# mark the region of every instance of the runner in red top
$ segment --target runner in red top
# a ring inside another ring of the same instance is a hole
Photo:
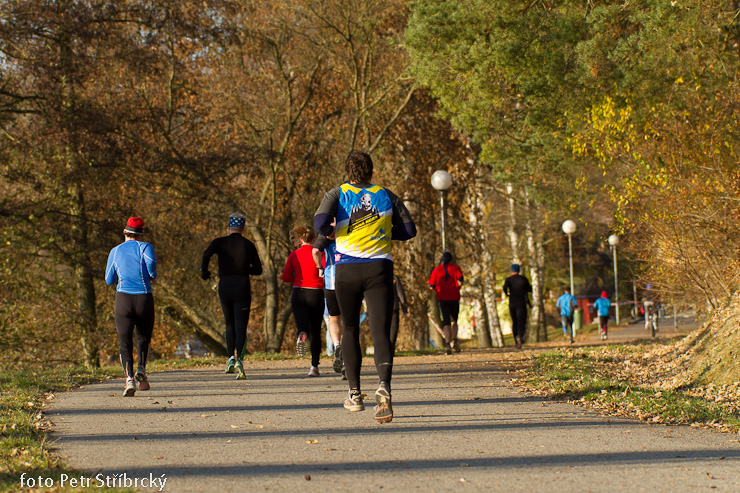
[[[435,290],[437,297],[443,321],[443,331],[445,339],[445,346],[446,354],[450,354],[454,348],[455,352],[460,351],[457,335],[458,330],[457,321],[459,311],[460,289],[464,280],[462,272],[458,265],[452,264],[452,254],[449,252],[444,252],[442,257],[441,264],[434,269],[431,274],[428,283],[431,289]]]
[[[312,361],[308,376],[313,377],[319,377],[318,367],[321,349],[321,328],[324,310],[324,279],[319,276],[319,271],[314,262],[312,251],[316,235],[313,229],[302,224],[293,228],[290,233],[290,239],[299,248],[289,254],[282,276],[283,282],[293,282],[293,291],[291,299],[291,303],[298,334],[296,350],[301,357],[306,353],[306,337],[310,334],[310,346]]]

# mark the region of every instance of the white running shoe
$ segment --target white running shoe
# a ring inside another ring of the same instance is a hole
[[[320,375],[318,367],[314,366],[311,366],[309,371],[308,374],[309,377],[319,377]]]
[[[351,389],[348,394],[348,398],[344,402],[344,408],[351,412],[355,412],[362,411],[366,408],[364,408],[363,398],[361,393],[357,391],[354,394]]]
[[[133,397],[136,391],[136,384],[134,379],[132,378],[127,378],[123,394],[124,397]]]

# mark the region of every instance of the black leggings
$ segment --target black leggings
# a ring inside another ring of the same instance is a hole
[[[226,276],[220,278],[219,287],[219,296],[225,320],[225,338],[227,345],[227,352],[229,357],[234,356],[235,352],[238,359],[242,359],[244,355],[251,304],[250,280],[245,276]]]
[[[310,336],[311,366],[318,366],[320,361],[320,355],[322,347],[321,334],[321,329],[324,311],[324,294],[322,289],[311,289],[294,287],[291,299],[292,310],[298,333],[305,332]]]
[[[366,301],[371,335],[374,346],[374,359],[380,381],[390,384],[392,375],[393,349],[390,339],[390,330],[393,302],[393,264],[389,261],[372,261],[374,262],[340,264],[336,266],[336,292],[341,312],[344,327],[342,348],[348,382],[351,389],[360,389],[360,374],[362,357],[359,337],[360,317],[363,297]]]
[[[449,326],[452,322],[456,323],[459,315],[459,300],[442,300],[438,301],[441,317],[442,315],[442,326]]]
[[[519,338],[522,342],[524,339],[527,322],[528,311],[526,306],[510,306],[510,313],[512,320],[512,324],[513,334],[515,338]]]
[[[134,295],[117,292],[115,300],[115,320],[120,348],[120,361],[128,379],[134,377],[133,364],[133,342],[134,326],[136,330],[136,341],[138,348],[138,367],[141,371],[145,371],[146,364],[154,323],[154,303],[152,294],[142,294]]]

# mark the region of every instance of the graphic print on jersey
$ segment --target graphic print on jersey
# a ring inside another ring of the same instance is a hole
[[[341,255],[337,263],[391,259],[390,255],[393,205],[384,188],[374,185],[367,188],[361,188],[348,184],[342,184],[339,202],[339,207],[337,211],[336,244],[337,252]]]
[[[360,204],[354,206],[351,211],[349,221],[349,225],[348,234],[352,234],[370,226],[379,219],[378,209],[371,204],[371,195],[367,193],[361,195],[360,200]]]

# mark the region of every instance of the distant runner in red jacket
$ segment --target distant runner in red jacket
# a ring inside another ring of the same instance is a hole
[[[451,263],[453,258],[451,252],[444,252],[441,260],[441,264],[432,271],[428,283],[431,289],[435,290],[437,297],[443,321],[443,331],[445,339],[445,346],[446,354],[451,354],[453,349],[456,353],[460,351],[457,335],[458,329],[457,320],[459,312],[460,288],[463,282],[463,275],[461,269],[456,265]]]
[[[290,231],[290,239],[298,248],[289,254],[282,276],[283,282],[293,282],[293,291],[291,299],[291,303],[298,334],[296,349],[299,356],[303,356],[306,352],[306,337],[310,334],[311,366],[307,376],[314,377],[320,376],[318,368],[321,349],[321,328],[324,310],[324,278],[320,277],[319,270],[316,266],[312,252],[316,234],[312,228],[299,224]]]

